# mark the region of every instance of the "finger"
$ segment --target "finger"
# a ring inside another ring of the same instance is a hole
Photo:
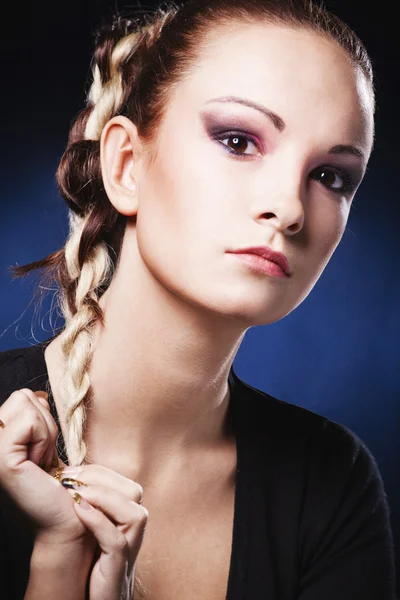
[[[36,400],[40,400],[41,404],[43,403],[43,406],[48,405],[48,393],[43,390],[34,391],[29,388],[22,388],[18,391],[21,391],[25,393],[32,399]]]
[[[115,551],[115,547],[123,544],[123,539],[120,534],[124,535],[130,548],[139,550],[143,534],[148,518],[148,513],[147,509],[114,490],[100,486],[78,486],[74,489],[67,489],[73,496],[77,491],[95,510],[86,510],[79,505],[79,514],[87,527],[92,530],[104,552]]]
[[[91,577],[96,576],[96,600],[108,600],[112,598],[120,598],[122,589],[126,590],[127,576],[132,582],[129,587],[133,586],[132,578],[134,573],[134,567],[139,547],[135,553],[131,550],[127,539],[123,533],[98,509],[90,505],[84,498],[72,502],[76,513],[87,529],[91,531],[97,542],[99,551],[96,555],[96,561],[94,565]],[[80,492],[68,491],[77,497]],[[124,592],[123,597],[127,597]]]
[[[89,485],[97,485],[117,491],[124,495],[129,499],[133,500],[139,504],[143,501],[143,489],[140,484],[103,465],[93,464],[76,467],[66,467],[61,474],[61,478],[68,477],[78,479]]]
[[[75,496],[75,500],[80,495],[83,499],[73,502],[74,510],[83,523],[92,533],[96,539],[101,550],[99,559],[95,567],[105,580],[101,587],[103,594],[100,600],[107,600],[111,597],[117,596],[122,585],[126,584],[126,576],[133,577],[134,568],[138,553],[142,544],[148,516],[147,510],[122,496],[116,499],[116,492],[107,494],[111,490],[104,490],[99,487],[94,490],[88,491],[92,488],[80,486],[78,492],[68,488],[69,493]],[[121,519],[122,515],[127,521],[116,526],[110,519]]]
[[[59,430],[50,412],[48,402],[43,397],[38,398],[35,392],[27,388],[22,388],[20,391],[26,394],[31,401],[40,412],[44,419],[48,430],[48,442],[47,447],[38,461],[43,469],[49,472],[53,464],[55,465],[56,446]],[[45,394],[46,393],[41,391],[37,393]],[[48,408],[43,405],[44,401]]]
[[[58,458],[57,445],[59,431],[58,427],[53,417],[48,399],[49,394],[42,390],[33,392],[39,402],[48,412],[49,420],[45,413],[44,414],[45,418],[48,419],[48,423],[52,425],[53,437],[48,449],[44,454],[40,462],[40,466],[48,473],[51,473],[51,470],[67,466]],[[36,398],[32,398],[33,403]]]
[[[1,408],[1,417],[8,426],[4,430],[4,437],[2,441],[13,449],[13,453],[21,459],[21,461],[28,459],[37,464],[48,446],[49,432],[44,408],[40,409],[38,400],[32,401],[31,397],[24,389],[13,392]],[[34,395],[33,392],[27,391]]]
[[[45,419],[49,429],[49,442],[47,450],[43,454],[39,466],[49,473],[52,468],[60,467],[56,445],[59,433],[58,427],[51,413],[50,406],[48,402],[48,393],[41,391],[38,392],[30,393],[29,396],[34,404],[42,413]],[[25,392],[32,392],[28,388]]]
[[[35,395],[44,407],[48,409],[50,412],[50,407],[48,399],[48,393],[42,390],[41,390],[33,392]]]

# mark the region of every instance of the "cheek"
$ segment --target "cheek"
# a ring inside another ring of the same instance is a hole
[[[342,238],[346,228],[350,208],[350,204],[344,201],[338,200],[336,204],[334,200],[331,204],[324,203],[324,210],[319,210],[316,214],[315,222],[310,224],[310,235],[309,254],[315,259],[309,261],[310,269],[315,271],[314,283],[318,280],[336,249]]]
[[[220,217],[223,211],[222,207],[218,207],[217,194],[213,188],[212,181],[204,172],[204,164],[190,155],[167,157],[161,151],[162,158],[146,176],[139,189],[139,208],[137,216],[136,229],[137,243],[143,260],[154,276],[166,287],[181,295],[189,293],[191,288],[198,293],[203,288],[207,278],[214,277],[210,271],[218,266],[218,253],[223,256],[224,251]]]
[[[154,242],[154,252],[167,253],[173,263],[198,262],[212,256],[217,251],[223,249],[226,233],[225,229],[228,225],[229,205],[232,201],[231,197],[226,188],[226,182],[207,156],[206,146],[202,144],[195,144],[189,149],[181,142],[176,140],[172,143],[173,153],[161,143],[159,153],[160,158],[146,175],[139,188],[139,208],[137,221],[138,239],[147,245]]]

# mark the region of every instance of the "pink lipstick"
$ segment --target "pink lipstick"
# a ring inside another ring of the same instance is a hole
[[[257,270],[261,271],[273,276],[286,278],[291,276],[290,266],[286,257],[282,253],[276,252],[267,246],[257,246],[237,250],[229,252],[237,255],[239,259],[246,263]]]

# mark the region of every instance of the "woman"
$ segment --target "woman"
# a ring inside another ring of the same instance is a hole
[[[60,192],[70,208],[70,232],[65,247],[41,261],[14,270],[18,276],[40,267],[58,284],[65,329],[39,346],[3,353],[2,447],[0,458],[0,481],[6,495],[3,539],[11,540],[14,506],[34,525],[26,594],[28,600],[49,597],[98,600],[148,599],[355,599],[394,600],[394,564],[388,505],[379,471],[370,451],[352,431],[319,415],[278,400],[240,381],[231,365],[249,327],[275,322],[293,311],[309,294],[342,238],[355,194],[364,176],[373,145],[375,98],[370,60],[359,38],[340,20],[307,0],[193,0],[179,7],[172,4],[141,23],[118,18],[98,35],[93,63],[93,79],[86,107],[76,120],[57,173]],[[58,433],[61,437],[61,456],[50,466]],[[8,576],[10,598],[17,584]]]

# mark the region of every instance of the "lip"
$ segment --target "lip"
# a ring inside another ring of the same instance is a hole
[[[267,267],[268,261],[274,263],[279,267],[282,273],[281,276],[283,275],[287,277],[291,277],[291,271],[290,266],[287,259],[285,255],[279,252],[276,252],[267,246],[257,246],[235,250],[229,252],[236,254],[255,255],[266,259],[265,264],[267,273],[269,271]],[[277,271],[270,273],[273,274],[278,275],[279,273]],[[263,264],[259,262],[259,267]],[[273,267],[273,264],[268,266]]]

